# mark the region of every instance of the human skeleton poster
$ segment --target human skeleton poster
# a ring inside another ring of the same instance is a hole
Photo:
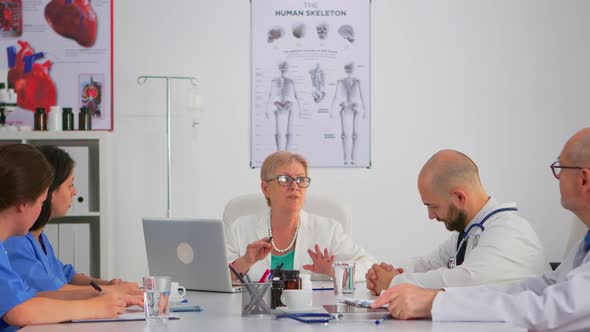
[[[276,0],[252,0],[251,15],[251,167],[259,167],[267,155],[277,150],[286,150],[304,155],[311,167],[370,167],[371,118],[370,63],[370,0],[330,0],[308,1]]]

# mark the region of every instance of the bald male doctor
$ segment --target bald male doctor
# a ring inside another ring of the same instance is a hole
[[[366,285],[376,296],[383,290],[402,283],[408,283],[427,288],[436,288],[479,285],[489,283],[512,282],[539,275],[550,269],[541,242],[528,221],[518,215],[516,205],[512,203],[501,204],[487,194],[480,181],[477,165],[465,154],[452,150],[442,150],[433,155],[424,165],[418,177],[418,187],[423,203],[427,206],[429,218],[443,222],[449,231],[456,231],[444,243],[424,257],[415,257],[404,263],[397,269],[388,264],[373,265],[366,274]]]

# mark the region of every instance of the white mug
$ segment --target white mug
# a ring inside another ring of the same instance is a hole
[[[289,309],[296,309],[294,310],[308,308],[312,306],[312,291],[308,290],[292,289],[283,290],[281,297],[281,302],[285,304]]]
[[[183,298],[186,294],[186,288],[182,286],[180,286],[178,282],[171,282],[171,290],[170,297],[173,298]]]

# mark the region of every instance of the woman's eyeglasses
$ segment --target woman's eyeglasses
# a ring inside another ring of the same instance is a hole
[[[298,177],[294,178],[290,176],[286,175],[280,175],[275,178],[266,181],[269,182],[273,180],[277,180],[278,184],[282,186],[290,186],[294,181],[300,188],[305,188],[309,187],[311,180],[311,178],[307,177]]]

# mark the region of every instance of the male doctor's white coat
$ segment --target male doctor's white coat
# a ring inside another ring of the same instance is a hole
[[[485,229],[483,233],[478,227],[474,227],[468,234],[468,236],[463,264],[453,268],[449,268],[449,261],[456,259],[458,234],[456,232],[438,248],[427,255],[422,257],[415,257],[398,265],[405,269],[405,273],[397,275],[391,282],[391,286],[404,283],[410,283],[421,287],[439,289],[446,287],[457,287],[516,281],[539,275],[550,270],[540,240],[528,221],[521,217],[515,211],[505,211],[494,214],[483,225]],[[513,203],[500,205],[491,197],[484,206],[470,222],[466,229],[471,225],[481,222],[485,216],[496,209],[517,207]]]
[[[438,293],[434,300],[431,313],[433,321],[501,321],[532,330],[585,331],[590,330],[590,252],[587,247],[590,247],[590,232],[586,235],[586,249],[584,241],[574,248],[555,271],[550,271],[539,277],[531,278],[517,283],[487,286],[456,288],[450,288]]]

